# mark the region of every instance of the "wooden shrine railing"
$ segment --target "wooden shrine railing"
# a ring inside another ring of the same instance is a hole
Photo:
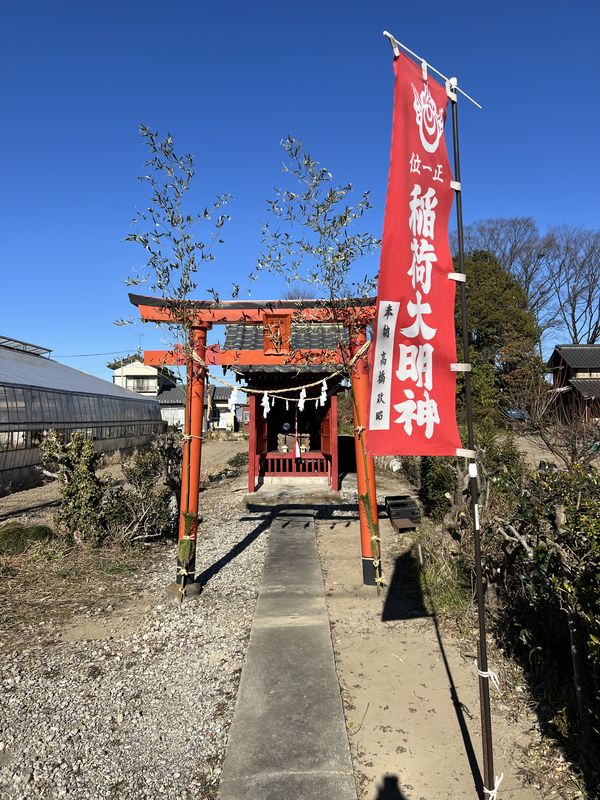
[[[331,484],[331,456],[318,452],[302,452],[299,459],[292,453],[268,452],[258,456],[258,475],[266,477],[291,477],[300,476],[326,477]]]

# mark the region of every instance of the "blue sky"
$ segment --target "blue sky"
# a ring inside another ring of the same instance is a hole
[[[197,169],[192,199],[199,211],[218,193],[232,193],[231,218],[218,261],[201,283],[226,293],[234,280],[244,286],[259,252],[260,229],[274,185],[280,183],[281,139],[290,133],[303,140],[313,156],[329,168],[338,182],[350,180],[358,190],[371,189],[374,207],[367,220],[371,232],[381,235],[388,167],[392,102],[392,53],[381,32],[386,28],[446,74],[457,75],[462,86],[485,107],[480,112],[465,101],[460,108],[463,199],[466,222],[493,216],[534,215],[542,228],[558,222],[599,228],[600,163],[597,156],[600,121],[596,68],[600,22],[600,5],[592,0],[576,2],[429,3],[381,2],[228,3],[131,1],[77,2],[26,2],[1,4],[0,21],[2,212],[0,217],[3,301],[0,333],[52,347],[58,360],[107,378],[106,357],[65,358],[72,355],[160,347],[161,334],[151,326],[115,327],[113,321],[131,313],[123,280],[140,264],[141,250],[123,240],[146,193],[137,181],[146,155],[137,130],[140,123],[174,135],[177,148],[195,154]],[[253,297],[280,296],[283,287],[266,277],[253,290]]]

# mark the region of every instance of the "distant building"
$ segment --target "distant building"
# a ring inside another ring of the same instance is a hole
[[[214,430],[235,431],[239,429],[239,426],[236,414],[236,410],[231,410],[229,406],[229,400],[232,390],[231,388],[224,386],[217,386],[212,384],[208,384],[204,402],[205,412],[206,428]]]
[[[177,377],[173,371],[165,367],[158,368],[144,364],[142,355],[134,354],[123,359],[117,360],[107,365],[113,372],[113,383],[148,397],[156,398],[159,402],[162,419],[169,425],[184,427],[185,413],[185,388],[177,384]]]
[[[0,337],[0,484],[19,483],[28,479],[41,459],[38,443],[44,432],[53,429],[60,431],[68,441],[73,432],[80,431],[95,444],[96,449],[102,452],[135,447],[149,442],[153,434],[163,428],[159,405],[156,401],[52,360],[49,349],[6,337]]]
[[[162,418],[167,424],[184,428],[185,419],[186,387],[176,383],[176,375],[172,370],[145,365],[141,355],[133,354],[123,359],[117,360],[107,365],[113,372],[113,383],[145,396],[157,398]],[[229,406],[230,388],[208,383],[205,390],[203,430],[237,431],[241,426],[241,412],[238,407],[232,411]]]
[[[166,368],[161,368],[145,365],[142,356],[135,354],[108,364],[108,368],[113,371],[113,383],[138,393],[155,398],[164,391],[174,388],[177,382],[175,373]]]
[[[162,419],[169,425],[178,427],[183,430],[185,421],[186,387],[179,385],[162,391],[157,397],[160,407]]]
[[[562,407],[567,412],[583,410],[585,419],[589,421],[600,421],[600,344],[578,345],[557,345],[548,362],[548,368],[552,371],[553,387],[560,395]]]

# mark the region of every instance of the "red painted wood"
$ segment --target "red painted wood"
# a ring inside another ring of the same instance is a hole
[[[263,454],[267,452],[268,446],[268,423],[266,418],[264,417],[263,410],[258,401],[258,396],[254,395],[255,399],[255,418],[256,440],[256,454]]]
[[[201,463],[203,410],[204,390],[206,370],[197,363],[190,360],[187,367],[187,411],[185,425],[185,435],[192,437],[186,440],[183,449],[182,478],[180,508],[179,531],[178,538],[180,539],[185,535],[186,529],[185,514],[189,512],[193,515],[194,519],[190,533],[191,538],[196,538],[197,520],[199,504],[200,475]],[[206,341],[206,328],[192,330],[190,337],[193,348],[203,358]]]
[[[306,475],[329,477],[331,469],[331,456],[320,453],[302,453],[300,458],[296,459],[293,453],[266,452],[259,455],[259,475],[265,477],[283,477],[308,476]]]
[[[369,388],[368,358],[364,355],[357,360],[352,369],[351,378],[355,401],[353,405],[353,417],[355,429],[354,439],[355,443],[357,480],[359,499],[359,511],[362,558],[367,559],[372,558],[371,545],[371,535],[365,502],[359,498],[367,496],[370,498],[370,505],[374,524],[378,526],[378,520],[374,462],[373,456],[364,455],[357,430],[366,428],[368,418]],[[357,352],[366,340],[366,331],[361,331],[352,344],[353,351]]]
[[[204,360],[210,366],[217,365],[228,366],[237,365],[241,366],[252,365],[280,365],[301,366],[307,363],[314,364],[337,364],[342,363],[343,359],[339,349],[326,350],[316,349],[297,350],[290,354],[280,353],[267,354],[261,350],[222,350],[219,345],[211,345],[206,347]],[[174,351],[156,350],[148,350],[144,352],[144,363],[151,366],[182,365],[186,364],[186,358],[183,350],[174,349]]]
[[[331,489],[336,493],[339,489],[339,473],[338,450],[338,399],[337,394],[331,395],[330,424],[331,448],[330,481]]]
[[[269,301],[265,301],[265,308],[228,308],[192,309],[194,324],[200,326],[215,324],[225,324],[229,322],[236,322],[249,324],[256,323],[263,323],[265,314],[268,310]],[[294,321],[319,322],[340,322],[339,313],[325,307],[321,308],[309,308],[299,309],[295,307],[288,308],[277,308],[277,313],[292,313]],[[165,306],[152,306],[140,304],[138,308],[142,319],[149,321],[179,323],[178,314]],[[344,318],[352,320],[360,320],[367,325],[374,318],[375,306],[344,307],[341,311]]]
[[[329,400],[327,404],[327,409],[320,426],[321,444],[321,449],[323,453],[330,455],[331,453],[331,404]]]
[[[256,470],[257,460],[256,456],[257,452],[256,447],[256,395],[250,394],[248,401],[250,413],[249,432],[249,449],[248,472],[248,492],[251,493],[255,491],[256,485]]]

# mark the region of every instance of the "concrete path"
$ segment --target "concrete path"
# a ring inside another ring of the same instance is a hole
[[[246,494],[244,500],[248,507],[265,505],[270,506],[291,504],[304,506],[327,505],[341,502],[341,495],[337,492],[332,492],[326,478],[312,477],[267,477],[257,488],[255,492]]]
[[[222,800],[356,800],[356,793],[338,681],[336,674],[312,512],[306,509],[294,509],[275,518],[272,524],[261,588],[253,622],[246,663],[243,670],[219,793]]]

